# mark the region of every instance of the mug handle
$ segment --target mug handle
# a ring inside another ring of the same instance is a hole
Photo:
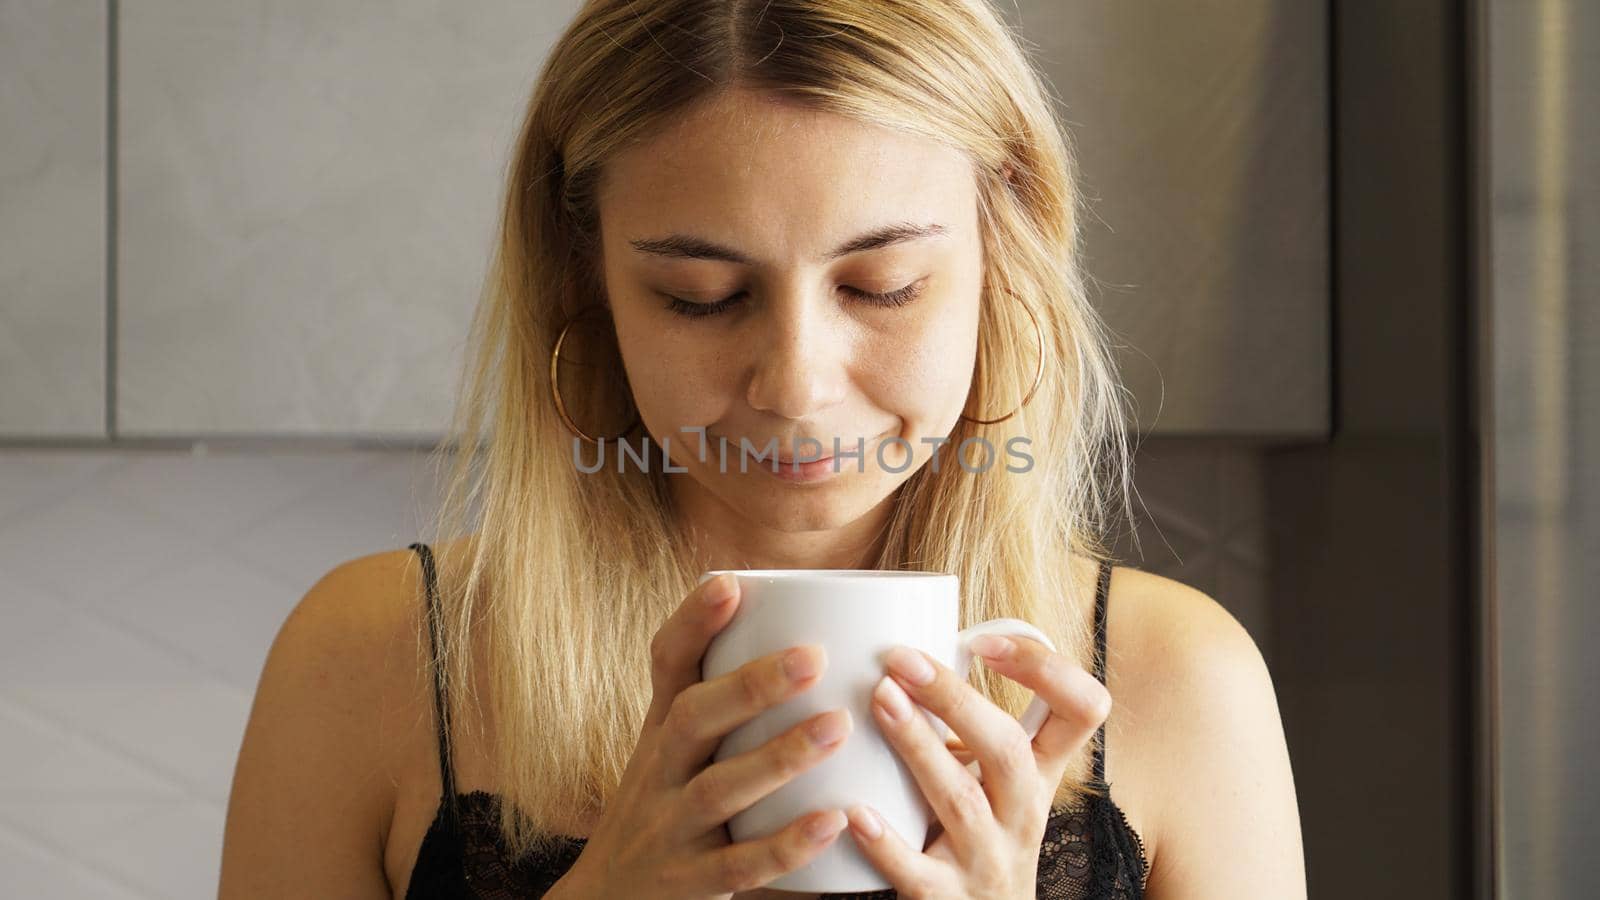
[[[1057,650],[1054,643],[1040,630],[1026,621],[1013,618],[998,618],[976,624],[958,633],[955,671],[965,677],[969,677],[973,654],[970,648],[971,641],[980,635],[989,634],[1033,638],[1053,651]],[[1049,703],[1035,693],[1018,720],[1031,741],[1050,714]],[[940,734],[942,740],[947,742],[953,733],[948,725],[930,711],[923,709],[925,714]],[[980,774],[979,762],[975,759],[966,766],[975,775]]]

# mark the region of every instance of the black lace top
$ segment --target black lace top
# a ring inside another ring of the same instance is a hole
[[[449,722],[439,672],[435,670],[435,705],[443,789],[438,811],[422,841],[405,897],[409,900],[503,900],[543,896],[571,867],[585,846],[585,838],[564,836],[551,852],[510,860],[497,828],[499,796],[483,791],[457,792],[443,733]],[[1043,900],[1139,900],[1143,898],[1149,870],[1142,841],[1110,797],[1090,796],[1071,806],[1054,808],[1047,824],[1038,860],[1037,897]],[[1105,679],[1106,607],[1111,571],[1108,563],[1099,572],[1095,604],[1096,676]],[[436,630],[437,585],[433,556],[426,543],[409,545],[419,555],[425,578],[430,636],[437,655]],[[896,892],[892,889],[857,893],[828,893],[821,896],[838,900],[894,900]],[[1104,726],[1100,727],[1092,751],[1094,780],[1104,787]]]

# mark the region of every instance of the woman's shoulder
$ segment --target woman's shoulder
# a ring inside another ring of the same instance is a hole
[[[372,553],[340,562],[320,576],[290,613],[279,634],[371,661],[401,655],[412,663],[426,638],[426,612],[425,572],[419,551],[406,547]],[[468,547],[465,539],[427,546],[437,578],[455,569]]]
[[[287,615],[274,641],[273,652],[325,670],[326,686],[348,695],[350,699],[376,699],[392,687],[383,678],[395,672],[397,662],[414,669],[422,648],[419,637],[425,637],[424,577],[417,553],[410,549],[395,549],[365,555],[340,562],[321,575]]]
[[[341,707],[364,739],[351,745],[350,750],[368,752],[364,765],[378,766],[387,774],[401,764],[396,755],[409,749],[397,738],[410,735],[427,736],[428,729],[408,727],[418,719],[427,726],[426,705],[431,699],[427,674],[424,577],[417,553],[407,547],[368,554],[340,562],[321,575],[289,613],[279,630],[269,654],[268,670],[272,668],[274,657],[288,679],[283,688],[317,693],[316,703]]]
[[[370,856],[370,848],[387,836],[401,773],[415,766],[431,735],[418,702],[428,696],[417,671],[420,612],[418,567],[406,558],[410,551],[387,551],[344,561],[322,574],[294,606],[277,630],[261,671],[234,774],[224,842],[224,886],[267,891],[269,877],[277,887],[289,875],[269,873],[290,863],[308,887],[321,877],[347,883],[384,877],[381,860]]]
[[[426,577],[420,554],[408,546],[352,558],[330,568],[307,592],[283,624],[277,641],[326,670],[321,682],[367,712],[373,727],[385,730],[380,762],[396,781],[401,771],[437,768],[433,725],[433,687],[428,655]],[[455,570],[470,547],[466,540],[427,545],[437,579]]]
[[[403,547],[350,559],[330,569],[302,601],[305,629],[331,653],[345,654],[339,674],[353,697],[367,705],[367,733],[380,737],[367,753],[375,780],[384,784],[383,814],[375,845],[383,848],[383,867],[392,883],[404,883],[435,810],[442,785],[434,692],[428,653],[426,576],[418,550]],[[452,766],[459,785],[476,784],[481,778],[480,749],[470,734],[453,727],[455,743]],[[437,578],[444,579],[466,561],[471,539],[427,544]]]
[[[1238,800],[1243,790],[1275,777],[1274,790],[1287,787],[1287,757],[1274,689],[1263,656],[1251,635],[1220,601],[1185,583],[1131,567],[1116,567],[1108,604],[1107,680],[1114,707],[1107,725],[1107,778],[1119,803],[1125,806],[1151,852],[1153,876],[1174,863],[1170,853],[1163,862],[1164,849],[1193,844],[1189,837],[1198,829],[1221,826],[1251,806]]]
[[[1112,669],[1120,662],[1124,690],[1173,689],[1175,678],[1190,679],[1232,667],[1260,662],[1261,656],[1253,638],[1225,606],[1207,593],[1177,580],[1129,566],[1116,566],[1113,570],[1107,620]]]
[[[1172,690],[1175,678],[1191,679],[1218,665],[1248,664],[1261,659],[1256,643],[1236,618],[1217,599],[1183,582],[1127,565],[1113,565],[1107,601],[1107,678],[1119,686],[1123,694]],[[1094,601],[1099,565],[1075,557],[1076,576],[1085,605]]]
[[[321,576],[289,614],[277,639],[328,668],[329,687],[343,691],[351,701],[367,702],[372,713],[400,714],[412,719],[432,705],[427,623],[426,576],[420,553],[408,547],[373,553],[340,562]],[[453,570],[465,549],[463,541],[428,545],[436,577]]]

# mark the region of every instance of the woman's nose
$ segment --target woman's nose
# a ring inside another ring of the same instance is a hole
[[[830,307],[831,298],[821,299],[809,292],[803,297],[797,292],[764,303],[762,325],[752,348],[756,357],[747,400],[753,408],[788,419],[805,419],[841,401],[845,394],[847,377],[845,362],[847,336],[840,315]]]

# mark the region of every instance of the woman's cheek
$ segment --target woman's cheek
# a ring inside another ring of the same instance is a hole
[[[971,385],[975,355],[975,331],[960,322],[948,320],[929,323],[910,339],[900,343],[892,358],[883,360],[897,383],[895,390],[909,408],[908,415],[916,415],[920,424],[931,425],[960,413]]]
[[[649,367],[634,383],[634,396],[646,425],[656,438],[671,437],[673,445],[696,440],[692,433],[678,431],[683,427],[691,427],[718,420],[724,407],[727,388],[717,373],[688,362]]]

